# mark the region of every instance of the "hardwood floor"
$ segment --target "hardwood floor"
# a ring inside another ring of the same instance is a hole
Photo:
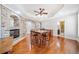
[[[76,40],[66,39],[64,37],[59,37],[59,38],[56,36],[51,37],[51,41],[50,41],[49,47],[45,47],[45,48],[38,48],[34,46],[31,47],[31,44],[30,44],[30,38],[29,35],[24,38],[23,40],[16,44],[16,45],[14,45],[12,50],[13,52],[12,52],[13,54],[65,54],[66,53],[68,54],[69,53],[70,54],[71,53],[72,54],[72,53],[76,53],[77,54],[79,52],[79,48],[78,48],[79,47],[78,45],[79,43]],[[61,42],[61,44],[58,44],[59,42]],[[60,41],[60,40],[62,40]],[[57,43],[58,42],[58,43]],[[61,45],[61,46],[60,46]],[[57,47],[58,46],[58,47]]]

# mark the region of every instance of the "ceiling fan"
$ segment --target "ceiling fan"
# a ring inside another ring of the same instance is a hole
[[[44,13],[45,9],[43,8],[39,8],[39,11],[33,11],[37,14],[34,15],[38,16],[36,15],[42,15],[40,16],[44,15],[47,15],[49,13],[45,12]]]

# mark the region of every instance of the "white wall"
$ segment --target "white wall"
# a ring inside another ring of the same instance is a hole
[[[77,30],[78,26],[77,28],[78,24],[77,22],[78,20],[78,14],[76,12],[75,14],[68,16],[65,18],[65,36],[73,37],[77,37],[77,33],[78,31]]]
[[[42,28],[51,29],[53,29],[53,34],[56,35],[57,31],[57,24],[58,20],[53,20],[51,21],[43,22],[42,24]]]
[[[0,39],[1,37],[1,15],[0,17]]]
[[[78,38],[79,36],[79,12],[78,14]]]
[[[77,22],[78,16],[77,18],[77,13],[75,13],[61,18],[59,19],[52,19],[51,21],[43,22],[42,25],[43,28],[48,28],[53,29],[54,36],[55,35],[57,35],[57,31],[58,27],[57,24],[60,20],[64,20],[65,22],[65,33],[63,33],[67,36],[72,37],[76,37],[77,35],[77,31],[78,33],[77,28]]]
[[[1,4],[0,6],[0,39],[1,37]]]

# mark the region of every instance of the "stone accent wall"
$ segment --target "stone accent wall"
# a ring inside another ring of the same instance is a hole
[[[20,17],[20,23],[19,21],[20,29],[20,34],[22,37],[26,35],[26,30],[27,32],[26,27],[26,20],[22,17]]]
[[[0,38],[2,38],[10,36],[10,30],[13,29],[20,29],[20,36],[24,36],[26,32],[25,25],[26,27],[25,23],[25,19],[21,16],[17,14],[11,10],[6,7],[2,5],[0,5]],[[11,21],[15,19],[10,16],[13,15],[17,16],[17,18],[14,24],[14,26],[12,26],[12,22]]]

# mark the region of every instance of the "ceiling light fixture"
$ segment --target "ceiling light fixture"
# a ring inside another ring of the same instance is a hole
[[[37,12],[36,10],[33,12],[37,13],[34,15],[38,16],[37,15],[43,16],[41,15],[47,15],[49,13],[45,12],[45,9],[43,8],[39,8]]]

